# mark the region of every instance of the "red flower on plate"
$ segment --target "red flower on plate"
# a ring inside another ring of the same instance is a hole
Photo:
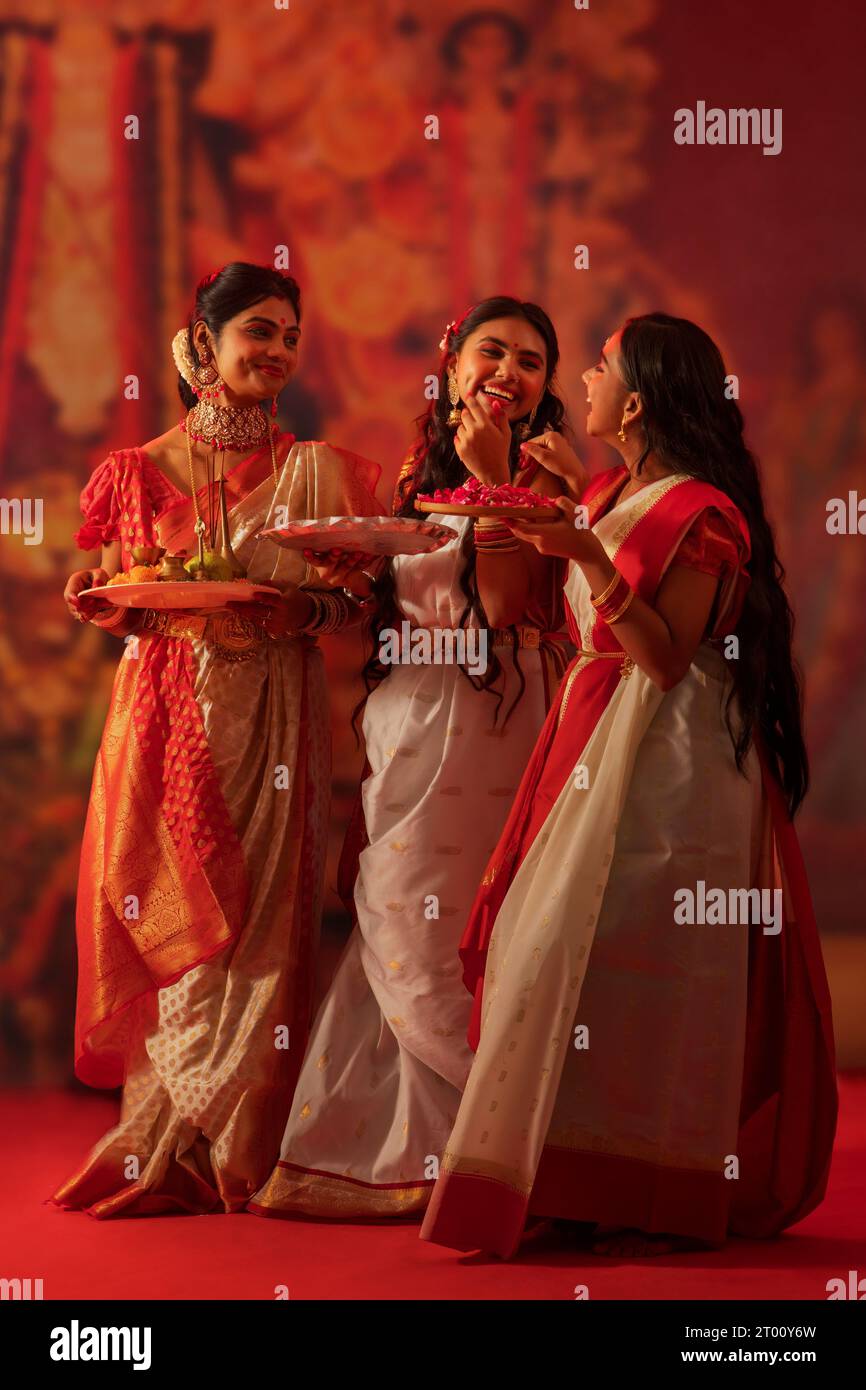
[[[554,498],[538,493],[529,488],[504,484],[493,486],[484,484],[473,475],[464,484],[452,489],[436,489],[433,494],[419,494],[419,501],[489,506],[530,507],[556,507]]]

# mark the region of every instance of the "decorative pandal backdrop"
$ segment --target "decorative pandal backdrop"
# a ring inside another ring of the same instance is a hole
[[[181,418],[170,340],[187,316],[193,285],[204,272],[234,258],[267,262],[284,253],[305,294],[301,366],[280,404],[280,423],[302,437],[324,438],[383,463],[386,498],[420,413],[444,324],[479,298],[502,291],[540,302],[554,315],[563,354],[558,385],[576,423],[585,412],[580,374],[625,315],[657,308],[696,319],[719,341],[739,384],[800,622],[797,647],[809,674],[808,728],[815,783],[799,824],[823,931],[863,931],[855,890],[864,840],[864,696],[863,539],[827,536],[824,505],[864,478],[866,332],[854,211],[821,197],[822,170],[852,164],[856,77],[837,0],[833,63],[810,74],[837,116],[832,149],[808,118],[799,74],[767,75],[765,53],[775,34],[772,12],[756,19],[745,0],[701,18],[702,7],[627,0],[577,11],[571,1],[501,0],[477,9],[451,0],[288,1],[278,4],[84,0],[9,0],[0,7],[0,257],[0,461],[3,496],[44,498],[45,540],[37,546],[3,535],[0,631],[3,842],[0,1079],[53,1083],[71,1072],[75,875],[89,779],[119,647],[109,636],[69,621],[59,597],[67,574],[85,562],[72,546],[80,486],[109,449],[143,443]],[[672,142],[673,108],[701,96],[748,105],[751,79],[767,105],[785,106],[787,144],[781,160],[755,150],[683,151]],[[348,715],[359,695],[357,638],[329,645],[335,749],[334,811],[329,886],[360,767]],[[814,6],[774,3],[762,8],[808,26]],[[747,52],[725,21],[733,11],[757,42]],[[576,443],[595,466],[613,461],[588,448],[578,425]],[[589,269],[575,268],[577,246],[589,247]],[[331,891],[332,924],[346,924]]]

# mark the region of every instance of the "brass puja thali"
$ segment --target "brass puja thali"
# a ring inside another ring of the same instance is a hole
[[[98,586],[84,591],[79,596],[105,599],[117,607],[134,608],[201,610],[223,609],[228,602],[254,602],[263,595],[280,594],[280,590],[273,586],[253,583],[247,580],[213,581],[164,581],[157,580]]]
[[[101,598],[120,608],[176,609],[202,611],[224,609],[228,602],[253,602],[262,595],[279,594],[280,590],[271,585],[250,583],[243,575],[232,577],[232,570],[239,568],[219,552],[204,549],[202,554],[190,560],[184,555],[168,555],[159,547],[135,547],[132,551],[133,566],[127,571],[116,574],[107,584],[82,591],[81,597]]]

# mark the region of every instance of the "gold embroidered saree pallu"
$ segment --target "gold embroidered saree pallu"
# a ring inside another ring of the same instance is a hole
[[[583,649],[549,718],[478,896],[461,949],[467,985],[476,995],[480,1036],[475,1059],[420,1236],[462,1250],[482,1248],[509,1257],[517,1249],[527,1212],[721,1240],[728,1229],[766,1234],[806,1214],[823,1194],[835,1117],[832,1044],[826,986],[805,886],[760,750],[751,750],[744,779],[737,773],[722,713],[729,677],[721,653],[703,643],[686,678],[665,695],[638,668],[591,654],[616,649],[615,634],[596,618],[582,573],[575,566],[567,587]],[[608,553],[641,597],[651,600],[677,546],[704,505],[718,507],[749,552],[742,520],[728,499],[705,485],[677,476],[650,485],[593,524]],[[766,887],[783,893],[783,925],[779,936],[762,936],[760,927],[674,925],[674,893],[700,879],[725,890]],[[731,575],[720,597],[718,632],[735,627],[742,589]],[[794,1102],[797,1074],[815,1115],[815,1135],[806,1136]],[[725,1177],[731,1155],[742,1165],[741,1183]],[[772,1039],[764,1035],[770,1017],[785,1021]]]
[[[53,1197],[59,1205],[85,1207],[98,1217],[168,1210],[240,1209],[273,1164],[309,1027],[326,845],[330,770],[326,693],[321,653],[312,639],[245,642],[242,661],[222,647],[203,636],[171,637],[143,631],[121,658],[98,757],[82,852],[77,919],[80,967],[76,1024],[76,1073],[92,1086],[124,1085],[120,1123]],[[240,463],[227,476],[236,495],[230,513],[232,546],[253,580],[284,586],[304,579],[303,557],[255,539],[257,532],[283,518],[344,513],[379,514],[374,494],[377,466],[319,442],[292,446],[275,493],[269,448]],[[194,550],[192,505],[179,500],[158,517],[151,543]]]

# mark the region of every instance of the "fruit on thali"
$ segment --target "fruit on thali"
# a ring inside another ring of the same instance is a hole
[[[224,582],[232,580],[235,576],[230,562],[215,551],[205,548],[203,562],[196,556],[187,561],[184,567],[190,576],[204,580]]]
[[[216,551],[205,549],[203,563],[195,556],[189,559],[182,556],[167,556],[158,564],[135,563],[127,572],[120,571],[109,580],[106,587],[124,584],[149,583],[158,581],[189,582],[196,579],[209,581],[226,582],[237,579],[245,579],[244,575],[236,575],[230,562]]]

